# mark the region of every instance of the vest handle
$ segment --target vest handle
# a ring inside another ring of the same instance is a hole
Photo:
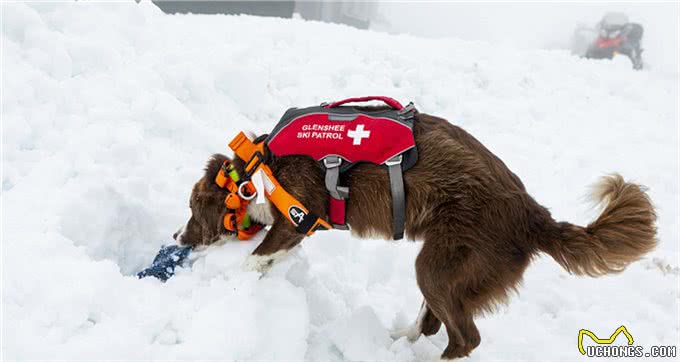
[[[363,97],[357,97],[349,98],[334,102],[324,105],[324,108],[334,108],[342,105],[347,103],[356,102],[381,101],[389,106],[394,109],[401,110],[405,107],[401,103],[394,99],[389,97],[383,96],[365,96]]]

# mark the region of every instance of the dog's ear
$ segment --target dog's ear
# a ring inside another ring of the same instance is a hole
[[[229,160],[227,156],[220,154],[213,154],[207,162],[204,170],[206,179],[211,180],[215,180],[216,176],[224,162],[224,161]]]

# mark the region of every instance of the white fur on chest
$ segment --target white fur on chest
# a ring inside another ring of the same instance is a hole
[[[247,207],[247,212],[251,219],[262,224],[268,225],[272,225],[274,222],[274,217],[271,211],[272,205],[270,201],[266,198],[265,203],[259,204],[254,202],[250,202]]]

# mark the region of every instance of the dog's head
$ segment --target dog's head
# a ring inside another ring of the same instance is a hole
[[[172,237],[181,245],[209,245],[223,238],[230,239],[236,239],[223,227],[223,219],[227,211],[224,201],[228,193],[226,189],[220,188],[215,182],[215,178],[225,160],[229,160],[226,156],[219,154],[215,154],[208,161],[206,165],[204,174],[194,186],[190,197],[189,206],[191,210],[191,216],[187,224],[179,229]]]

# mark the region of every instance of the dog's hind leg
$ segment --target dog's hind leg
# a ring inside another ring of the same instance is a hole
[[[470,292],[469,287],[469,273],[475,271],[476,261],[470,248],[453,240],[426,240],[416,262],[417,281],[429,309],[432,313],[434,318],[444,324],[449,340],[448,345],[442,355],[442,359],[452,359],[467,356],[480,342],[480,336],[472,318],[472,311],[467,298]],[[432,328],[440,326],[436,322],[431,324]]]
[[[439,330],[442,324],[442,322],[437,318],[429,307],[427,307],[425,300],[423,303],[426,307],[426,311],[423,319],[421,323],[421,328],[420,330],[422,334],[426,336],[430,336],[436,334]]]

